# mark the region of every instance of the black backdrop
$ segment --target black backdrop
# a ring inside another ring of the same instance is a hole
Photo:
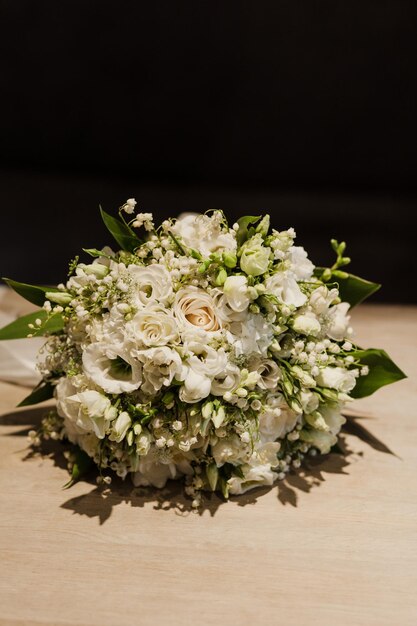
[[[171,2],[0,0],[1,96],[0,127],[0,193],[1,227],[0,273],[27,281],[56,282],[64,277],[67,259],[82,247],[107,243],[95,209],[100,201],[108,210],[134,195],[143,210],[153,210],[160,217],[190,209],[224,208],[233,219],[246,212],[271,211],[275,227],[293,226],[315,262],[329,262],[328,237],[346,237],[354,263],[351,268],[385,284],[376,300],[417,301],[411,279],[416,269],[412,223],[416,194],[416,130],[417,2],[404,0],[327,0]]]

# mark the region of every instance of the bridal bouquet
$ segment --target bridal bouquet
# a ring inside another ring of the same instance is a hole
[[[39,363],[42,381],[22,405],[30,405],[55,396],[57,407],[44,418],[40,431],[30,433],[35,444],[46,438],[69,440],[73,446],[69,464],[73,482],[93,463],[99,467],[98,482],[110,483],[112,471],[123,478],[130,474],[135,485],[163,487],[168,479],[184,479],[186,492],[198,507],[203,490],[221,491],[225,497],[282,479],[291,468],[298,468],[307,452],[330,453],[345,420],[341,412],[346,402],[372,393],[381,386],[405,377],[384,351],[356,347],[349,322],[349,309],[380,287],[341,270],[350,261],[345,255],[345,243],[331,242],[337,258],[330,269],[315,267],[302,247],[294,245],[295,230],[270,230],[270,217],[246,216],[230,227],[221,210],[166,220],[157,228],[150,213],[135,214],[135,199],[129,199],[120,209],[117,219],[101,210],[102,218],[121,249],[85,249],[92,260],[82,264],[77,257],[70,265],[69,280],[56,288],[36,287],[8,280],[10,287],[42,308],[0,330],[0,339],[47,336]]]

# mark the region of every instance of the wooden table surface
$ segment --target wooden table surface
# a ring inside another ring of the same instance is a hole
[[[311,460],[309,470],[302,470],[271,490],[262,489],[225,503],[213,496],[200,515],[190,511],[176,484],[160,492],[152,490],[133,490],[129,482],[113,484],[111,493],[102,493],[92,481],[78,483],[69,492],[61,489],[68,477],[56,452],[45,458],[28,455],[26,433],[39,421],[42,409],[14,409],[28,390],[0,382],[0,624],[29,626],[42,624],[115,626],[151,624],[243,624],[404,626],[417,624],[417,359],[417,307],[361,306],[353,313],[357,342],[364,346],[386,348],[410,378],[378,392],[375,396],[355,403],[352,409],[365,415],[351,423],[344,440],[347,454]]]

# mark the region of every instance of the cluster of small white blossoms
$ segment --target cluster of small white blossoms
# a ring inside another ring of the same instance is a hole
[[[220,490],[227,496],[282,479],[291,467],[298,468],[308,450],[329,453],[345,420],[340,412],[359,376],[368,372],[353,358],[347,303],[341,302],[336,288],[329,288],[314,275],[314,267],[303,248],[294,245],[295,230],[269,232],[269,216],[241,234],[238,223],[229,227],[221,211],[201,215],[185,215],[176,220],[168,220],[156,229],[150,212],[133,215],[130,228],[143,228],[144,238],[132,252],[102,250],[90,264],[74,264],[72,276],[59,292],[48,294],[45,310],[64,314],[65,331],[48,339],[42,370],[44,379],[56,385],[57,414],[44,420],[45,435],[67,439],[85,451],[100,468],[102,479],[108,483],[112,469],[121,477],[131,474],[134,485],[163,487],[168,479],[184,478],[186,491],[197,507],[202,490]],[[130,198],[122,208],[128,215],[134,213],[136,202]]]

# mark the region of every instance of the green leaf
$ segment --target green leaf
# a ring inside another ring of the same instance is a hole
[[[206,474],[208,482],[212,491],[215,491],[218,481],[219,474],[217,466],[215,462],[211,463],[206,466]]]
[[[244,216],[237,220],[239,227],[237,234],[237,242],[239,247],[249,238],[255,233],[255,229],[250,227],[255,224],[256,224],[261,220],[262,216]]]
[[[101,216],[105,225],[121,248],[129,252],[133,252],[140,245],[140,241],[132,229],[124,222],[108,214],[100,207]]]
[[[361,398],[366,397],[372,394],[382,386],[393,383],[402,379],[406,378],[406,374],[393,362],[385,351],[380,349],[370,349],[366,350],[358,350],[348,353],[360,361],[360,365],[366,365],[370,368],[367,376],[360,376],[357,380],[356,385],[350,395],[354,398]]]
[[[23,283],[18,282],[7,278],[3,278],[4,281],[21,296],[30,302],[39,306],[42,306],[47,298],[46,299],[45,292],[56,292],[60,290],[50,287],[39,286],[35,286]]]
[[[90,255],[91,257],[96,258],[104,257],[105,258],[113,258],[113,257],[107,254],[102,251],[95,248],[83,248],[83,251]]]
[[[94,464],[93,459],[85,452],[79,448],[77,448],[76,455],[71,474],[71,478],[63,487],[63,489],[68,489],[85,475],[87,474]]]
[[[17,405],[19,407],[28,406],[40,403],[52,398],[53,396],[55,386],[50,383],[41,382],[34,390]]]
[[[40,310],[24,316],[12,322],[0,330],[0,340],[7,340],[25,338],[30,334],[34,337],[41,336],[48,334],[53,334],[63,329],[64,325],[64,321],[61,314],[57,313],[52,314],[49,318],[47,312],[43,310]],[[36,326],[36,319],[40,319],[42,323],[40,327]],[[27,326],[32,323],[36,328],[31,329]]]
[[[338,283],[339,287],[339,294],[342,301],[350,303],[351,307],[353,307],[361,302],[380,289],[381,285],[376,283],[371,282],[354,275],[344,272],[340,272],[336,271],[332,272],[332,279]]]

